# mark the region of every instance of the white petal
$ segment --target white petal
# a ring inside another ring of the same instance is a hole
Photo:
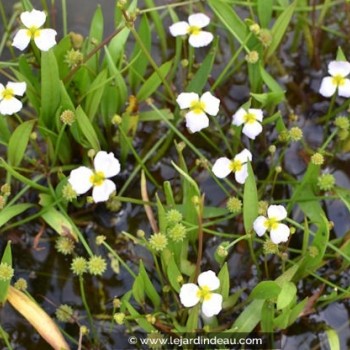
[[[350,63],[346,61],[331,61],[328,66],[328,71],[330,75],[334,76],[338,75],[344,77],[346,77],[350,72]]]
[[[342,85],[338,86],[338,95],[346,98],[350,97],[350,80],[345,78],[344,85]]]
[[[3,92],[5,88],[3,84],[0,83],[0,101],[2,98],[2,92]]]
[[[234,157],[234,160],[238,160],[242,163],[246,163],[249,159],[250,162],[252,160],[252,156],[251,152],[247,149],[244,149]]]
[[[191,307],[197,304],[200,300],[200,299],[197,294],[199,290],[198,286],[192,283],[188,283],[183,285],[182,286],[179,294],[181,302],[185,307]]]
[[[33,9],[31,12],[27,11],[23,12],[20,16],[20,18],[23,24],[28,28],[35,26],[35,27],[39,28],[44,24],[46,20],[46,16],[45,12]]]
[[[204,103],[205,105],[204,111],[210,115],[215,116],[218,114],[219,110],[220,100],[214,96],[209,92],[206,92],[201,96],[200,101]]]
[[[265,234],[266,230],[265,222],[268,220],[263,216],[260,216],[256,218],[253,224],[254,231],[256,232],[259,237],[263,236]]]
[[[250,108],[249,110],[248,108],[248,113],[250,113],[254,115],[258,121],[262,122],[263,118],[263,111],[260,109],[254,109]]]
[[[11,89],[13,90],[15,95],[21,96],[25,93],[26,89],[26,83],[24,82],[8,82],[6,86],[6,87]]]
[[[107,179],[100,185],[96,186],[93,187],[92,196],[95,203],[107,201],[112,193],[116,190],[116,186],[112,181]]]
[[[240,170],[235,172],[235,178],[238,183],[243,184],[244,184],[248,176],[248,168],[246,164],[244,164]]]
[[[205,113],[201,113],[199,114],[191,111],[186,114],[185,119],[186,117],[186,127],[193,133],[197,132],[209,126],[209,119]]]
[[[232,119],[233,118],[232,124],[238,126],[242,125],[244,122],[244,118],[247,113],[247,111],[242,108],[241,108],[233,115]]]
[[[197,27],[202,28],[206,26],[210,23],[210,18],[206,15],[202,13],[196,13],[198,14],[193,14],[189,16],[188,20],[190,25],[192,26],[196,26]]]
[[[85,193],[92,187],[92,183],[90,180],[93,175],[93,171],[90,169],[84,166],[80,166],[80,167],[71,171],[68,181],[71,185],[72,187],[78,195]]]
[[[243,128],[242,131],[243,133],[251,139],[255,139],[257,135],[259,135],[262,131],[262,125],[258,122],[256,121],[252,123],[246,123]]]
[[[224,178],[228,176],[231,172],[230,166],[231,160],[225,157],[220,157],[222,158],[217,159],[214,164],[212,168],[212,172],[219,178]]]
[[[197,48],[206,46],[210,44],[214,38],[212,33],[204,31],[201,31],[197,34],[191,34],[189,37],[189,44],[193,47]]]
[[[172,36],[174,36],[174,37],[188,34],[189,26],[190,25],[186,22],[183,21],[175,23],[169,27],[169,30]]]
[[[281,205],[270,205],[267,211],[268,218],[273,218],[277,220],[278,221],[280,221],[286,218],[287,216],[287,212],[285,208]]]
[[[329,97],[333,95],[336,91],[337,87],[333,82],[333,78],[331,77],[326,77],[322,79],[321,86],[320,85],[319,93],[325,97]]]
[[[38,48],[42,51],[47,51],[51,48],[56,45],[56,41],[55,37],[57,34],[56,30],[50,29],[43,29],[39,31],[39,35],[34,37],[34,41]]]
[[[278,244],[282,242],[287,242],[290,234],[290,230],[288,226],[284,224],[278,224],[277,228],[273,229],[271,229],[270,233],[271,241],[276,244]]]
[[[3,99],[0,103],[0,114],[5,115],[11,115],[20,111],[22,107],[22,102],[17,99],[13,97],[14,98],[8,99]]]
[[[190,108],[190,107],[193,102],[197,102],[199,101],[199,97],[198,94],[191,92],[193,93],[180,93],[177,98],[176,101],[181,109],[183,109]]]
[[[107,179],[116,175],[120,172],[120,164],[119,160],[115,158],[113,153],[112,152],[108,153],[104,151],[99,151],[96,155],[94,159],[94,167],[96,172],[103,172],[104,175]]]
[[[219,314],[222,309],[222,303],[223,299],[222,295],[221,295],[217,293],[213,293],[210,299],[208,300],[203,301],[202,306],[202,310],[203,314],[207,317],[211,317],[215,315]]]
[[[209,270],[198,275],[198,284],[200,287],[204,287],[204,286],[208,287],[210,291],[213,291],[219,288],[220,284],[220,280],[212,270]]]
[[[28,46],[31,38],[27,33],[27,30],[25,29],[20,29],[16,34],[11,45],[22,51]]]

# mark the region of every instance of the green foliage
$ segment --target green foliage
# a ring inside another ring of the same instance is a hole
[[[7,280],[0,279],[0,304],[4,304],[7,298],[8,290],[10,285],[11,279]],[[2,264],[6,264],[11,267],[12,267],[12,256],[11,245],[11,241],[8,241],[2,256],[1,263]]]

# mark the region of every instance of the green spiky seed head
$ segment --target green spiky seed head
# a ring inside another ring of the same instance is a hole
[[[87,262],[85,258],[81,257],[75,257],[72,262],[71,265],[71,269],[72,271],[75,275],[80,276],[87,272]]]
[[[301,140],[303,136],[303,134],[302,130],[298,127],[292,127],[289,131],[289,136],[291,140],[291,141],[296,142]]]
[[[320,153],[316,152],[318,153],[316,153],[311,156],[311,163],[315,165],[322,165],[324,162],[324,156]]]
[[[158,252],[163,251],[166,247],[168,243],[167,237],[162,233],[158,232],[160,233],[154,233],[149,239],[149,243],[152,250],[154,250]]]
[[[88,262],[88,270],[90,274],[95,275],[102,275],[105,271],[107,267],[107,264],[105,259],[100,256],[91,256]]]
[[[4,262],[3,262],[1,263],[0,264],[0,281],[10,281],[12,278],[14,274],[14,269],[8,264]]]
[[[230,197],[227,201],[226,207],[228,211],[234,214],[237,214],[241,212],[242,208],[242,202],[239,198],[235,197]]]
[[[72,254],[75,248],[75,242],[71,239],[67,237],[63,236],[61,236],[57,238],[55,246],[56,250],[60,253],[64,255],[68,255]]]
[[[168,225],[172,225],[180,222],[181,220],[182,222],[183,217],[180,211],[179,211],[175,209],[170,209],[170,210],[166,212],[166,220]]]
[[[331,174],[323,174],[318,178],[317,182],[317,186],[323,191],[329,191],[333,189],[335,185],[335,177]]]
[[[340,116],[336,118],[334,124],[340,129],[344,130],[348,130],[350,127],[350,122],[348,117],[344,116]]]
[[[70,306],[66,304],[61,304],[56,310],[55,314],[57,319],[61,322],[67,323],[68,322],[74,322],[73,316],[74,312],[71,306]]]
[[[175,242],[181,242],[186,236],[186,228],[183,224],[179,223],[178,223],[169,229],[168,230],[168,234],[171,239]]]

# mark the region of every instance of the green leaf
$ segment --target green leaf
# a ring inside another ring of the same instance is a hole
[[[178,281],[178,278],[182,276],[180,271],[178,267],[175,262],[174,258],[172,257],[168,260],[167,271],[168,280],[173,289],[178,293],[179,292],[181,287]]]
[[[244,226],[246,233],[250,233],[253,227],[254,220],[258,217],[258,196],[255,178],[252,167],[250,162],[248,162],[248,176],[246,180],[244,185],[243,206],[243,214]]]
[[[20,164],[24,156],[29,140],[35,121],[31,120],[23,123],[18,126],[13,133],[9,141],[8,150],[8,161],[9,165],[16,167]]]
[[[86,115],[81,106],[78,106],[77,110],[76,111],[76,118],[79,127],[82,133],[85,137],[88,143],[88,145],[86,145],[86,148],[91,148],[95,150],[96,151],[100,150],[100,144],[96,133],[90,120]]]
[[[238,40],[238,42],[242,44],[245,40],[247,33],[247,29],[245,24],[230,5],[217,0],[209,0],[208,3],[216,15],[233,36]]]
[[[85,109],[86,113],[91,121],[93,120],[98,110],[104,92],[105,86],[108,82],[106,81],[107,77],[107,69],[103,69],[92,82],[86,94],[85,106],[84,111]]]
[[[155,114],[154,111],[147,111],[143,112],[140,112],[139,115],[139,121],[141,122],[159,121],[163,119],[159,114]],[[160,109],[159,111],[163,116],[165,118],[169,120],[173,120],[174,118],[174,114],[168,109]]]
[[[284,96],[284,92],[283,90],[279,84],[265,69],[261,63],[259,66],[261,76],[263,81],[271,91],[272,92],[278,94],[283,94]]]
[[[75,233],[71,224],[61,212],[60,212],[56,209],[52,207],[45,210],[45,211],[41,216],[42,219],[55,231],[60,235],[63,236],[73,237],[77,242],[78,239]]]
[[[273,26],[271,31],[272,37],[272,41],[266,52],[266,60],[276,51],[283,38],[285,37],[285,33],[288,27],[293,15],[297,2],[298,1],[295,1],[285,9],[282,14],[279,15],[276,20]]]
[[[135,91],[136,87],[140,84],[146,72],[147,67],[149,62],[144,52],[140,46],[138,42],[136,42],[132,53],[130,59],[132,63],[129,68],[130,68],[130,75],[129,73],[130,85],[133,91]],[[151,32],[149,23],[146,15],[144,14],[141,19],[138,29],[138,33],[141,40],[143,44],[149,53],[151,50]]]
[[[200,94],[206,85],[209,77],[211,73],[214,61],[216,56],[217,50],[217,40],[215,40],[213,45],[211,49],[206,57],[201,64],[199,68],[191,80],[186,89],[187,92],[194,92]]]
[[[7,119],[2,117],[1,119],[0,117],[0,141],[6,144],[8,144],[9,140],[11,136],[11,133],[8,126]]]
[[[4,281],[0,279],[0,304],[3,304],[6,300],[11,280],[12,279]],[[11,245],[11,241],[8,241],[4,252],[2,257],[1,262],[2,263],[6,264],[12,267],[12,256]]]
[[[222,267],[218,275],[218,277],[220,281],[220,293],[223,297],[223,301],[227,299],[229,295],[230,283],[230,278],[227,263],[225,263]]]
[[[146,99],[150,96],[158,89],[162,82],[161,78],[160,77],[157,72],[154,72],[143,84],[137,94],[137,100],[142,101]],[[172,61],[168,61],[161,65],[158,69],[158,71],[161,76],[165,79],[172,65]]]
[[[288,322],[288,326],[292,325],[297,319],[301,313],[304,309],[307,303],[308,299],[309,298],[306,298],[303,300],[298,304],[294,307],[293,308],[290,313]]]
[[[60,104],[60,94],[56,92],[60,85],[59,72],[57,63],[56,58],[52,50],[46,52],[42,52],[41,61],[41,103],[40,124],[45,126],[51,129],[53,125],[54,120],[53,116],[55,115],[58,108]]]
[[[142,276],[138,275],[135,279],[132,288],[132,292],[135,299],[140,305],[144,305],[145,301],[145,297],[144,282]]]
[[[281,291],[277,298],[277,309],[283,309],[289,306],[293,301],[296,295],[297,291],[297,289],[294,283],[290,282],[287,282],[282,285],[282,287]]]
[[[127,310],[130,314],[130,315],[135,321],[145,332],[150,333],[154,332],[156,329],[145,319],[143,315],[140,315],[132,305],[127,301],[123,300],[123,305],[125,305]]]
[[[325,332],[327,336],[329,344],[330,350],[340,350],[340,342],[338,332],[332,328],[328,328]]]
[[[346,57],[341,47],[338,47],[336,58],[337,61],[347,61]]]
[[[265,299],[265,303],[263,305],[261,312],[261,331],[265,333],[272,333],[273,331],[273,327],[275,308],[275,304]]]
[[[261,313],[265,300],[253,300],[244,310],[238,317],[229,331],[239,333],[246,333],[248,334],[253,331],[256,326],[257,326],[261,319]]]
[[[264,300],[278,297],[278,296],[281,291],[281,287],[274,281],[263,281],[254,287],[249,297],[251,299],[262,299]]]
[[[23,203],[19,204],[13,205],[9,207],[6,207],[0,211],[0,227],[1,227],[14,217],[18,216],[19,215],[28,209],[34,206],[33,204],[26,203]]]
[[[161,303],[161,299],[153,285],[147,273],[142,261],[140,261],[140,265],[139,272],[143,280],[146,294],[150,299],[155,307],[159,307]]]
[[[257,0],[257,10],[260,23],[260,25],[264,28],[268,28],[269,24],[271,20],[273,10],[273,6],[274,0]]]

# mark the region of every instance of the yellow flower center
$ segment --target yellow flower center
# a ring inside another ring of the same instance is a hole
[[[256,116],[252,113],[247,113],[244,117],[244,123],[246,123],[250,124],[255,122],[256,120]]]
[[[279,224],[277,219],[275,218],[270,218],[265,221],[264,226],[265,226],[267,230],[277,229],[277,228]]]
[[[5,88],[2,92],[1,94],[3,99],[7,100],[11,100],[14,96],[15,95],[13,89],[9,88]]]
[[[207,286],[201,286],[197,292],[197,297],[200,298],[201,301],[206,301],[210,300],[212,296],[212,292],[211,292],[209,287]]]
[[[27,35],[31,38],[36,38],[40,36],[40,29],[39,29],[35,26],[33,26],[27,29]]]
[[[188,29],[188,33],[191,35],[197,35],[201,32],[201,28],[197,26],[190,26]]]
[[[190,107],[191,111],[195,113],[195,114],[199,114],[203,113],[203,112],[205,108],[205,103],[200,101],[192,101]]]
[[[241,161],[237,160],[232,160],[229,166],[229,167],[232,172],[236,172],[241,170],[243,165]]]
[[[342,76],[340,75],[336,75],[332,77],[332,83],[338,87],[339,86],[343,86],[345,83],[345,78]]]
[[[90,177],[90,181],[93,185],[94,186],[101,186],[103,183],[105,179],[105,174],[101,171],[97,172],[96,172]]]

